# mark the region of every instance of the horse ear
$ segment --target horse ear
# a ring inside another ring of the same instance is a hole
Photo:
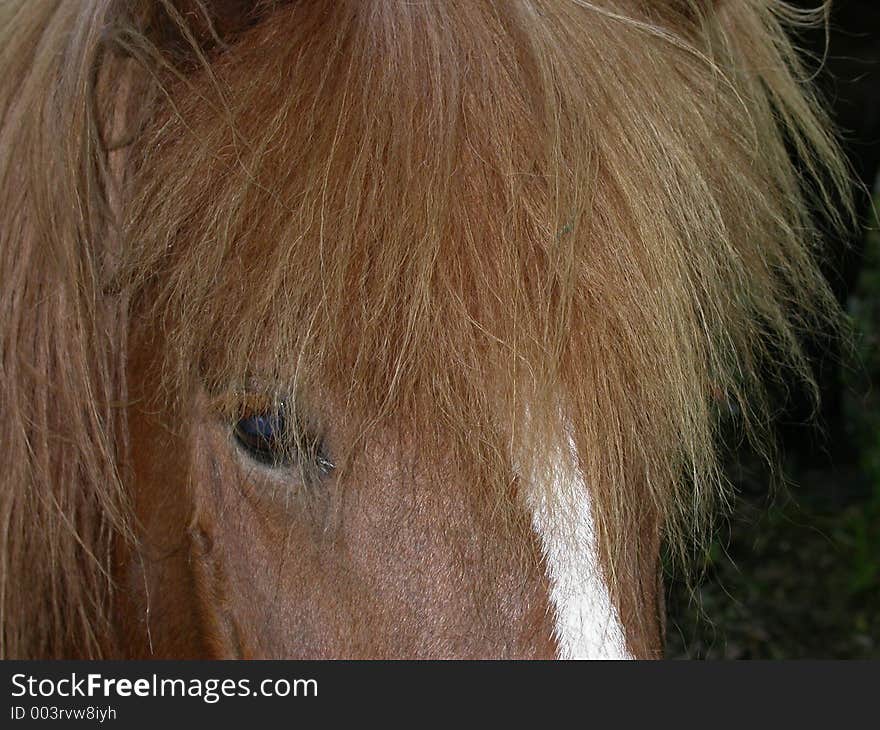
[[[0,440],[5,464],[0,473],[0,657],[100,656],[113,643],[107,617],[112,585],[109,563],[114,536],[127,533],[126,504],[118,469],[124,448],[120,403],[124,401],[124,302],[105,288],[107,274],[113,265],[122,150],[112,152],[104,142],[120,124],[119,108],[130,84],[121,68],[129,64],[101,52],[101,25],[108,3],[19,3],[0,31],[0,211],[0,412]]]

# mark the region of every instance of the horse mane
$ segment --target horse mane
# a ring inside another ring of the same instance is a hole
[[[777,0],[634,0],[402,3],[387,0],[271,2],[9,0],[0,6],[0,342],[0,439],[6,455],[0,486],[0,651],[3,657],[112,656],[113,547],[135,533],[126,488],[126,339],[133,316],[157,324],[168,352],[166,382],[178,410],[198,381],[219,392],[259,375],[294,393],[326,392],[363,434],[396,423],[418,438],[426,460],[457,459],[482,483],[505,494],[518,463],[536,466],[568,435],[591,493],[611,591],[622,601],[649,514],[675,552],[693,547],[725,488],[719,465],[718,423],[725,408],[736,407],[755,442],[767,443],[767,377],[812,378],[797,338],[801,329],[838,323],[840,314],[817,266],[818,236],[810,211],[846,206],[846,173],[785,26],[805,19]]]

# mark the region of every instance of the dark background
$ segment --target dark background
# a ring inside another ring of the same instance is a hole
[[[743,447],[729,452],[728,474],[735,490],[732,512],[722,524],[707,556],[699,562],[697,582],[686,583],[670,567],[667,577],[667,657],[680,658],[880,658],[880,346],[880,233],[876,216],[880,146],[880,0],[834,0],[825,64],[826,30],[801,31],[796,42],[811,56],[810,67],[818,70],[817,83],[834,116],[850,164],[863,189],[857,191],[859,229],[851,235],[826,234],[826,275],[853,322],[851,343],[819,332],[807,343],[823,396],[818,415],[806,394],[796,391],[780,406],[777,419],[781,466],[776,478],[757,456]],[[817,5],[818,0],[799,0],[792,4],[807,8]],[[822,429],[809,425],[814,414]]]

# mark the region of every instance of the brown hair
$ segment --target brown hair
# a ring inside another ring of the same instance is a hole
[[[0,653],[7,657],[111,655],[113,541],[132,532],[125,486],[124,345],[133,315],[160,324],[166,339],[167,387],[181,406],[197,379],[220,391],[258,375],[297,393],[332,392],[344,417],[359,419],[362,433],[391,422],[416,435],[427,457],[442,443],[486,488],[505,493],[515,468],[540,461],[570,429],[594,504],[603,556],[618,601],[635,559],[644,514],[659,512],[667,541],[681,551],[693,545],[723,485],[716,458],[719,405],[737,404],[749,432],[763,438],[767,371],[811,378],[797,340],[797,330],[839,317],[816,263],[817,238],[808,210],[846,200],[845,173],[783,25],[799,18],[777,0],[582,0],[403,2],[363,0],[240,3],[12,0],[0,6],[0,252],[2,367],[0,440],[6,455],[0,486]]]

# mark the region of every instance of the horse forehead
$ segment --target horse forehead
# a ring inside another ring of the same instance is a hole
[[[546,470],[534,470],[527,481],[526,501],[531,512],[533,528],[540,540],[549,587],[551,607],[554,613],[554,637],[560,659],[631,659],[617,608],[612,600],[601,564],[590,493],[582,474],[575,464],[573,444],[566,444],[563,456],[572,458],[553,459]]]

